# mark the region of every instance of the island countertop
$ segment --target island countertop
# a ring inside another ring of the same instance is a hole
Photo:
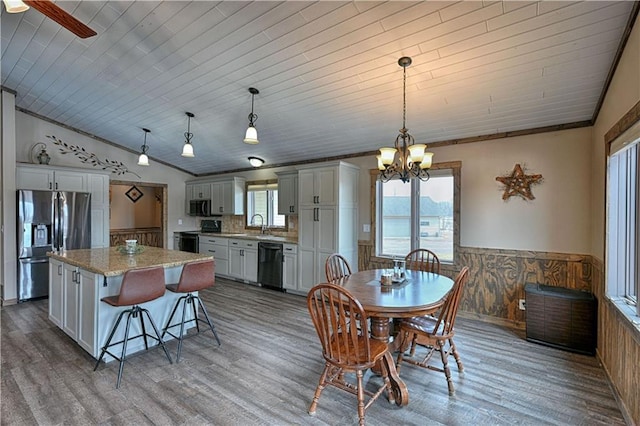
[[[81,249],[47,253],[49,257],[106,277],[121,275],[128,270],[157,266],[168,267],[180,266],[190,262],[214,258],[210,255],[185,252],[145,246],[141,253],[131,255],[123,254],[115,247],[91,249]]]

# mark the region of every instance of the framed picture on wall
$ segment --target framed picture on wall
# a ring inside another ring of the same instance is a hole
[[[137,202],[144,194],[134,185],[124,194],[134,203]]]

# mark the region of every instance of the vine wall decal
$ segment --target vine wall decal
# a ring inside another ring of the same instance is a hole
[[[52,140],[55,145],[59,146],[60,152],[63,154],[73,154],[82,162],[86,164],[90,164],[94,167],[98,167],[103,170],[107,170],[114,174],[121,175],[129,173],[141,178],[138,174],[129,170],[122,162],[107,159],[103,160],[99,159],[96,154],[86,151],[84,147],[68,144],[55,136],[51,135],[47,135],[46,137]]]

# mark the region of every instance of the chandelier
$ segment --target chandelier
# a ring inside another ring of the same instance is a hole
[[[248,115],[249,123],[243,142],[249,144],[258,144],[259,142],[257,134],[257,130],[254,123],[257,119],[258,115],[254,113],[254,95],[259,94],[259,90],[252,87],[248,89],[252,96],[252,102],[251,113]]]
[[[183,146],[183,150],[181,156],[186,157],[194,157],[193,145],[192,145],[191,141],[193,137],[193,133],[190,132],[190,119],[196,116],[190,112],[185,112],[188,118],[188,125],[187,132],[184,133],[185,139],[185,143]]]
[[[406,125],[406,68],[410,65],[412,61],[410,57],[402,57],[398,60],[398,64],[403,68],[403,125],[395,141],[394,147],[384,147],[379,149],[380,155],[377,156],[379,173],[379,179],[384,182],[397,178],[406,183],[413,178],[418,178],[426,182],[429,178],[428,170],[432,165],[433,152],[425,152],[426,144],[416,144],[414,138],[408,132]],[[398,153],[397,159],[396,152]]]

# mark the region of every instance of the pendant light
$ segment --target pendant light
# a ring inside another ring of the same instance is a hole
[[[257,121],[258,116],[254,112],[254,95],[259,94],[259,90],[255,88],[250,88],[248,89],[252,96],[252,103],[251,112],[248,117],[249,119],[249,126],[246,132],[243,142],[249,144],[258,144],[259,142],[257,135],[257,131],[254,124],[254,121]]]
[[[144,142],[142,147],[141,148],[141,154],[139,155],[138,162],[137,164],[141,166],[149,166],[148,155],[147,157],[148,147],[146,143],[147,134],[151,132],[149,131],[151,130],[144,128],[141,129],[145,132],[144,135]]]
[[[194,157],[193,147],[191,143],[191,139],[193,138],[193,134],[190,131],[190,121],[194,116],[194,114],[189,112],[184,113],[188,116],[188,127],[187,132],[184,133],[185,139],[185,143],[183,147],[182,154],[180,154],[184,157]]]
[[[3,2],[5,6],[6,11],[9,13],[18,13],[23,12],[29,9],[29,6],[24,3],[23,1],[19,0],[3,0]]]
[[[411,57],[402,57],[398,60],[398,64],[403,68],[403,125],[395,141],[395,147],[388,147],[380,148],[380,153],[377,157],[380,172],[379,177],[381,181],[386,182],[396,177],[406,183],[413,178],[418,178],[423,181],[427,181],[429,177],[428,169],[432,167],[432,161],[433,153],[425,152],[426,144],[416,144],[413,136],[409,134],[406,128],[406,69],[412,62]],[[396,151],[399,154],[396,160]]]
[[[264,160],[258,157],[252,156],[251,155],[248,159],[251,166],[256,167],[254,168],[260,167],[264,164]]]

